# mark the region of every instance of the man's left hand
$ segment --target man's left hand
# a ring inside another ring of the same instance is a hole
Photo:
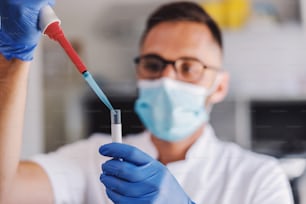
[[[106,156],[115,158],[102,164],[102,173],[100,177],[101,182],[105,185],[108,197],[116,204],[138,204],[149,203],[162,204],[166,203],[181,204],[191,204],[193,203],[178,183],[174,177],[165,166],[142,151],[132,146],[124,144],[114,143],[101,146],[99,150],[100,154]]]

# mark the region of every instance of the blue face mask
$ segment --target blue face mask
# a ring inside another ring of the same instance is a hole
[[[205,101],[211,92],[203,87],[166,78],[162,78],[157,80],[141,80],[138,82],[139,96],[135,104],[135,110],[145,126],[153,135],[163,140],[174,142],[182,140],[186,138],[196,131],[198,128],[209,120],[209,111],[206,110],[205,105]]]

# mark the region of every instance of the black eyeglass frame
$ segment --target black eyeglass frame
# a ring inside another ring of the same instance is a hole
[[[160,69],[161,74],[162,72],[166,67],[166,66],[170,64],[174,69],[177,73],[177,67],[175,66],[177,62],[177,61],[182,60],[191,60],[199,62],[202,66],[204,70],[207,69],[209,69],[217,72],[221,72],[224,71],[220,68],[212,66],[209,66],[204,63],[200,60],[196,58],[192,57],[181,57],[173,61],[171,60],[167,60],[156,54],[145,54],[147,55],[142,55],[134,58],[134,61],[135,65],[139,65],[140,61],[145,58],[152,57],[160,60],[163,64],[163,66],[161,70]]]

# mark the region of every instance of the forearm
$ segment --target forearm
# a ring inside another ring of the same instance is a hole
[[[23,122],[26,98],[27,84],[29,68],[29,62],[25,62],[15,59],[8,61],[0,54],[0,200],[2,199],[6,192],[10,187],[15,176],[19,162],[22,138]]]

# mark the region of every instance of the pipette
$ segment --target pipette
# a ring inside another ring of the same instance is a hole
[[[91,88],[99,98],[108,108],[111,112],[115,111],[110,102],[106,96],[97,84],[96,82],[72,46],[65,36],[63,31],[60,26],[60,20],[56,15],[52,8],[50,6],[46,6],[41,9],[39,18],[39,22],[40,30],[41,28],[43,34],[47,35],[50,38],[58,42],[65,51],[78,70]]]
[[[56,15],[52,8],[49,6],[45,6],[40,12],[39,21],[39,25],[43,33],[60,44],[74,64],[83,77],[91,88],[96,94],[99,98],[109,109],[111,113],[111,129],[112,141],[120,143],[122,142],[122,138],[121,115],[121,111],[117,109],[114,109],[106,96],[100,88],[82,61],[65,36],[63,31],[60,26],[60,19]]]

